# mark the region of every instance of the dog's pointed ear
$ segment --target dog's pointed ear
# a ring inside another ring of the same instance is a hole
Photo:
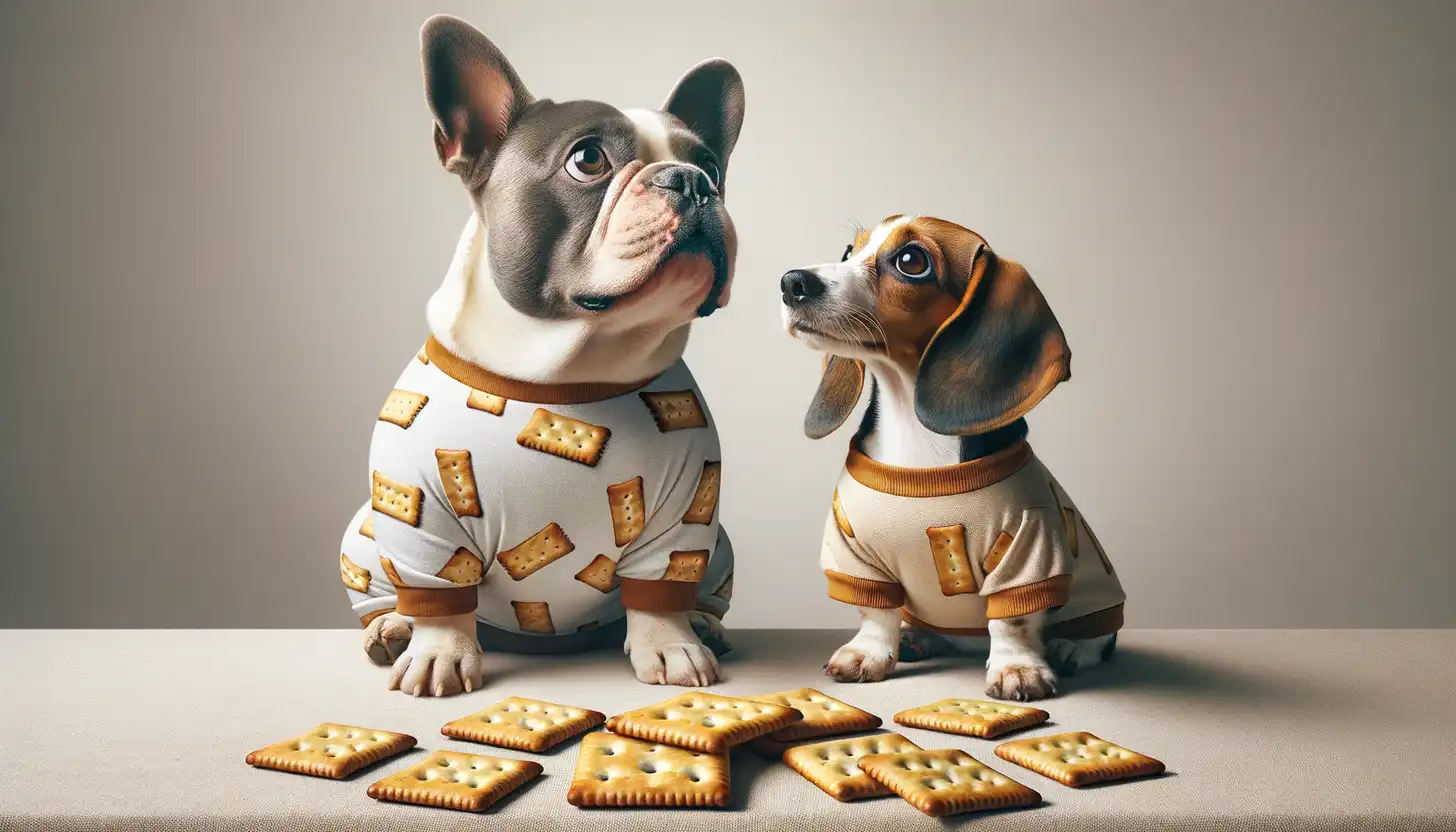
[[[865,370],[863,361],[830,355],[826,355],[823,372],[818,388],[806,414],[804,425],[805,434],[812,439],[820,439],[835,431],[850,415],[862,394]]]
[[[532,99],[517,73],[497,47],[481,32],[466,22],[449,15],[437,15],[428,19],[420,31],[426,97],[434,117],[434,143],[441,163],[447,170],[469,180],[488,156],[498,149],[509,128]]]
[[[667,97],[661,109],[677,118],[701,138],[717,156],[720,169],[725,170],[741,129],[745,111],[745,97],[743,81],[738,71],[728,62],[720,58],[712,58],[693,66],[680,79]]]
[[[986,245],[980,244],[971,259],[970,273],[959,307],[934,335],[921,357],[915,388],[916,417],[929,429],[943,435],[965,435],[981,433],[1009,424],[1027,413],[1058,384],[1070,377],[1070,351],[1061,328],[1040,291],[1020,264],[996,256]]]

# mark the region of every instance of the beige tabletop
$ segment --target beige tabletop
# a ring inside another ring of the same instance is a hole
[[[589,707],[610,714],[659,701],[674,690],[640,685],[615,651],[561,658],[490,655],[487,689],[456,698],[417,700],[384,690],[386,671],[367,663],[355,631],[8,631],[0,683],[0,829],[510,829],[514,831],[640,828],[813,830],[982,828],[998,830],[1309,829],[1456,829],[1456,631],[1124,631],[1115,662],[1064,682],[1065,694],[1044,704],[1052,723],[1014,736],[1083,729],[1167,762],[1166,776],[1082,790],[1069,789],[993,756],[994,742],[898,727],[924,748],[957,747],[1042,793],[1045,803],[1035,808],[937,821],[893,797],[841,805],[785,767],[740,750],[732,754],[732,808],[721,810],[579,810],[564,802],[577,743],[537,756],[443,738],[440,725],[512,694]],[[891,681],[843,686],[821,675],[820,666],[845,634],[830,631],[736,631],[719,693],[745,695],[810,686],[881,715],[888,725],[896,711],[950,696],[981,697],[983,670],[975,657],[901,666]],[[544,776],[482,816],[373,801],[364,794],[369,783],[440,748],[539,760]],[[416,750],[337,781],[252,769],[243,762],[247,752],[298,734],[325,720],[409,733],[421,741]]]

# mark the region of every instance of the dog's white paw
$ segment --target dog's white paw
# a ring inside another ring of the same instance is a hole
[[[732,646],[728,638],[727,631],[720,619],[715,616],[697,611],[688,612],[689,621],[695,634],[716,656],[722,656],[731,651]]]
[[[1040,660],[1022,660],[988,666],[986,694],[994,698],[1015,701],[1032,701],[1046,698],[1056,694],[1057,677],[1046,663]]]
[[[629,609],[627,639],[625,648],[638,680],[647,684],[672,685],[691,687],[707,686],[716,683],[721,677],[717,660],[713,653],[699,638],[688,613],[653,613]]]
[[[364,643],[366,654],[375,664],[390,665],[400,657],[408,646],[412,635],[412,629],[408,620],[396,613],[391,612],[374,618],[364,630]]]
[[[841,682],[878,682],[886,678],[896,666],[896,655],[888,649],[867,648],[852,641],[837,650],[824,667],[825,674]]]
[[[473,614],[469,614],[469,634],[459,626],[430,626],[417,622],[409,645],[394,663],[387,688],[416,696],[448,696],[480,689],[483,685],[482,655],[473,630]]]

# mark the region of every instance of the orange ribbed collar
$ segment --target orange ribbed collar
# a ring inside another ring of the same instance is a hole
[[[425,344],[426,357],[444,374],[472,388],[507,399],[536,404],[583,404],[611,399],[645,387],[652,382],[653,378],[627,383],[592,382],[549,384],[531,382],[505,377],[453,354],[431,336]]]
[[[883,493],[908,497],[929,497],[961,494],[980,489],[1001,481],[1015,473],[1032,458],[1032,449],[1024,439],[988,456],[954,465],[934,468],[905,468],[879,462],[865,455],[860,448],[860,436],[852,440],[845,468],[853,479],[869,488]]]

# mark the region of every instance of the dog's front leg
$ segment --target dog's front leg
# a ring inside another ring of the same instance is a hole
[[[1057,678],[1045,659],[1041,634],[1045,613],[1039,612],[1024,616],[989,621],[990,646],[987,664],[987,695],[998,699],[1022,701],[1039,700],[1055,694]]]
[[[476,633],[476,618],[473,612],[436,617],[415,617],[411,641],[403,654],[394,663],[389,681],[389,690],[400,690],[414,696],[446,696],[475,690],[483,686],[483,672],[480,648]]]
[[[627,609],[627,638],[624,646],[639,681],[649,684],[667,684],[690,687],[710,685],[720,680],[719,665],[712,651],[705,646],[694,630],[688,612],[662,613]]]
[[[885,679],[896,666],[900,637],[900,615],[898,609],[859,607],[862,621],[859,631],[850,641],[838,649],[826,664],[824,670],[826,674],[842,682],[875,682]]]

